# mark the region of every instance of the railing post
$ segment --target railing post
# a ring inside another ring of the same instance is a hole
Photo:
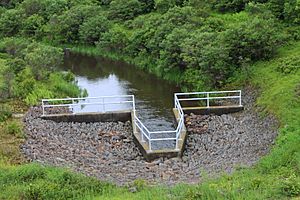
[[[141,132],[141,136],[142,142],[146,142],[145,141],[143,132]]]
[[[151,136],[149,133],[149,141],[148,139],[149,143],[149,151],[152,151]]]
[[[71,105],[72,110],[72,114],[75,114],[74,109],[75,106],[74,105],[75,103],[73,97],[72,100],[72,107]]]
[[[211,107],[210,106],[209,99],[209,93],[207,91],[207,108]]]
[[[105,106],[104,102],[104,98],[103,96],[102,101],[103,112],[105,112]]]
[[[42,114],[44,117],[45,114],[44,101],[42,99]]]
[[[239,92],[239,97],[240,95],[239,100],[239,106],[242,106],[242,98],[241,89]]]
[[[135,134],[137,132],[136,127],[137,129],[136,125],[137,127],[136,123],[137,124],[136,120],[136,116],[135,103],[135,99],[133,94],[132,97],[132,104],[133,112],[133,116],[134,130],[133,130]]]

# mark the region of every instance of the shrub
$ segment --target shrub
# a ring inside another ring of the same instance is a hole
[[[75,83],[73,78],[70,77],[72,75],[64,74],[58,72],[56,73],[52,73],[49,77],[48,83],[47,86],[51,89],[56,97],[63,97],[70,96],[68,97],[84,96],[86,95],[86,91],[85,90],[81,90]],[[68,79],[69,76],[70,79]]]
[[[151,12],[154,8],[155,4],[155,0],[139,0],[142,4],[142,13],[147,13]]]
[[[14,120],[12,121],[10,121],[6,123],[6,133],[12,135],[13,135],[19,138],[23,138],[24,137],[21,124],[18,122]]]
[[[21,23],[20,23],[24,18],[24,14],[22,10],[18,9],[19,10],[11,9],[7,11],[1,15],[0,20],[0,35],[5,36],[12,36],[16,35],[19,31],[21,27]]]
[[[298,0],[286,0],[284,4],[284,14],[285,20],[296,24],[300,24],[300,1]]]
[[[138,15],[141,14],[143,7],[142,3],[137,0],[129,0],[125,1],[121,0],[113,0],[109,5],[109,18],[112,19],[127,20],[132,19]]]
[[[12,87],[14,76],[14,74],[11,68],[10,69],[8,65],[7,67],[6,63],[0,59],[0,100],[2,100],[11,97],[12,93]]]
[[[163,71],[167,71],[171,69],[178,68],[183,70],[186,66],[186,64],[183,60],[181,56],[182,51],[181,46],[182,41],[189,37],[189,33],[186,27],[181,28],[181,29],[177,28],[173,29],[173,31],[168,35],[166,37],[162,42],[160,46],[161,46],[160,57],[158,64],[165,70]]]
[[[24,98],[33,91],[34,87],[35,87],[36,81],[33,75],[32,70],[28,67],[27,67],[18,74],[15,79],[13,83],[13,93],[16,97],[23,98]]]
[[[9,107],[2,104],[0,104],[0,122],[4,122],[5,121],[12,116],[12,113]]]
[[[278,62],[277,71],[278,71],[284,74],[296,73],[300,68],[300,59],[298,55],[293,55],[286,58],[282,58],[278,60]]]
[[[176,6],[176,1],[172,0],[156,0],[155,3],[155,8],[158,12],[163,13],[167,12],[169,9],[175,6]]]
[[[82,42],[88,44],[92,44],[92,45],[101,38],[104,33],[107,32],[110,26],[110,23],[106,17],[102,15],[98,15],[87,19],[80,27],[79,32],[80,37]]]
[[[272,19],[266,19],[259,17],[254,17],[246,21],[232,25],[224,34],[224,41],[228,45],[230,53],[230,57],[233,63],[237,65],[242,65],[246,60],[252,61],[256,61],[260,59],[266,59],[272,57],[277,47],[282,44],[283,36],[279,30],[275,25],[274,27],[275,21]]]
[[[22,57],[23,59],[24,54],[24,50],[26,49],[30,42],[31,41],[20,38],[5,38],[0,41],[0,51],[5,52],[8,54],[12,55],[16,57]]]
[[[35,85],[35,86],[31,92],[25,96],[25,103],[28,105],[36,105],[40,103],[41,99],[46,98],[52,98],[54,97],[53,93],[50,89],[49,86],[47,87],[43,85]]]
[[[101,38],[100,38],[98,44],[97,42],[97,47],[100,49],[111,51],[122,52],[128,44],[129,42],[128,35],[126,31],[122,26],[118,25],[114,25],[108,32],[103,33]]]
[[[280,19],[284,19],[284,12],[283,14],[284,8],[285,0],[269,0],[268,3],[268,7],[276,17]]]
[[[61,64],[63,60],[63,51],[62,49],[50,46],[38,44],[39,43],[32,43],[32,44],[28,46],[26,50],[26,54],[24,59],[27,64],[32,67],[32,71],[34,75],[37,80],[41,80],[47,77],[47,73],[51,72]]]
[[[7,62],[7,64],[14,73],[16,75],[21,72],[21,71],[25,69],[26,65],[25,61],[23,59],[17,58],[12,58],[14,59],[9,59]]]
[[[42,27],[44,23],[44,21],[43,17],[39,16],[38,14],[34,14],[24,20],[22,27],[22,34],[24,34],[28,36],[35,36],[37,38],[42,35]]]
[[[52,39],[50,41],[55,40],[55,42],[68,43],[78,43],[80,39],[79,32],[80,25],[87,19],[94,16],[98,15],[101,10],[102,9],[98,6],[92,5],[80,5],[79,3],[79,5],[72,7],[61,15],[57,16],[57,15],[52,16],[46,28],[48,37]]]
[[[211,82],[211,77],[208,76],[200,70],[198,69],[188,68],[190,69],[185,70],[181,81],[183,86],[185,87],[181,88],[186,91],[192,91],[190,90],[199,91],[205,91],[209,89],[210,89],[211,85],[206,84]]]
[[[245,6],[250,0],[215,0],[213,3],[213,7],[219,11],[222,12],[238,12],[244,10]]]
[[[68,2],[67,0],[24,0],[21,5],[21,8],[23,8],[27,16],[38,15],[42,16],[45,19],[49,19],[52,15],[56,14],[57,15],[62,13],[67,8]]]
[[[215,86],[219,86],[223,84],[226,78],[230,76],[232,72],[232,66],[229,55],[229,49],[227,46],[227,44],[222,41],[222,35],[212,32],[203,32],[200,30],[194,32],[187,39],[182,42],[182,47],[183,51],[181,55],[186,63],[188,68],[193,68],[195,69],[195,73],[192,73],[195,79],[202,79],[203,83],[199,83],[200,85],[197,89],[205,88],[203,84],[208,85],[208,87]],[[196,78],[196,74],[199,74],[200,77]],[[190,74],[193,70],[191,69]]]

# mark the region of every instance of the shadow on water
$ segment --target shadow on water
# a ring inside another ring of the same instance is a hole
[[[173,94],[180,91],[180,88],[176,86],[176,85],[160,79],[133,66],[121,61],[114,61],[104,58],[71,53],[65,57],[64,64],[62,67],[65,70],[70,70],[75,74],[79,86],[86,89],[90,97],[102,96],[134,94],[136,99],[136,108],[141,119],[145,123],[149,130],[170,130],[171,126],[173,129],[173,115],[172,111],[173,103]]]

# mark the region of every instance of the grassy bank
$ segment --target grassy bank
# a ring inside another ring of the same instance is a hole
[[[260,89],[261,94],[258,99],[257,103],[262,113],[273,113],[279,120],[281,125],[276,143],[269,155],[265,156],[255,167],[245,169],[241,168],[231,175],[224,175],[219,178],[211,180],[207,179],[201,184],[197,185],[178,185],[170,188],[159,186],[149,187],[142,181],[137,181],[132,185],[128,187],[118,187],[60,169],[32,164],[17,166],[12,165],[2,159],[0,167],[0,189],[1,193],[0,198],[18,199],[20,198],[29,199],[36,198],[49,199],[56,198],[64,199],[68,198],[87,199],[248,199],[295,199],[299,198],[300,192],[300,151],[299,147],[300,141],[300,104],[299,100],[300,90],[300,72],[298,68],[300,49],[300,42],[294,44],[281,49],[277,58],[270,61],[259,62],[254,65],[248,73],[249,77],[246,80],[243,75],[237,77],[236,84],[251,84]]]

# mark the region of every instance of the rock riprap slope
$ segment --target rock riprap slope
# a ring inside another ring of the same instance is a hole
[[[271,117],[260,118],[253,108],[253,107],[254,98],[249,93],[248,98],[244,98],[245,111],[239,113],[219,116],[208,116],[186,115],[186,124],[189,134],[187,141],[186,149],[182,158],[163,159],[159,159],[152,162],[146,162],[133,142],[131,123],[114,122],[104,123],[70,123],[62,122],[58,123],[48,120],[40,119],[41,109],[37,107],[32,107],[24,118],[27,137],[26,142],[21,148],[28,159],[37,162],[50,165],[67,167],[75,171],[79,172],[121,185],[127,184],[137,179],[144,179],[151,183],[159,183],[172,184],[180,182],[193,183],[201,180],[201,170],[206,170],[210,175],[215,175],[224,170],[230,172],[237,166],[251,166],[262,156],[267,154],[277,134],[276,127],[276,120]]]

